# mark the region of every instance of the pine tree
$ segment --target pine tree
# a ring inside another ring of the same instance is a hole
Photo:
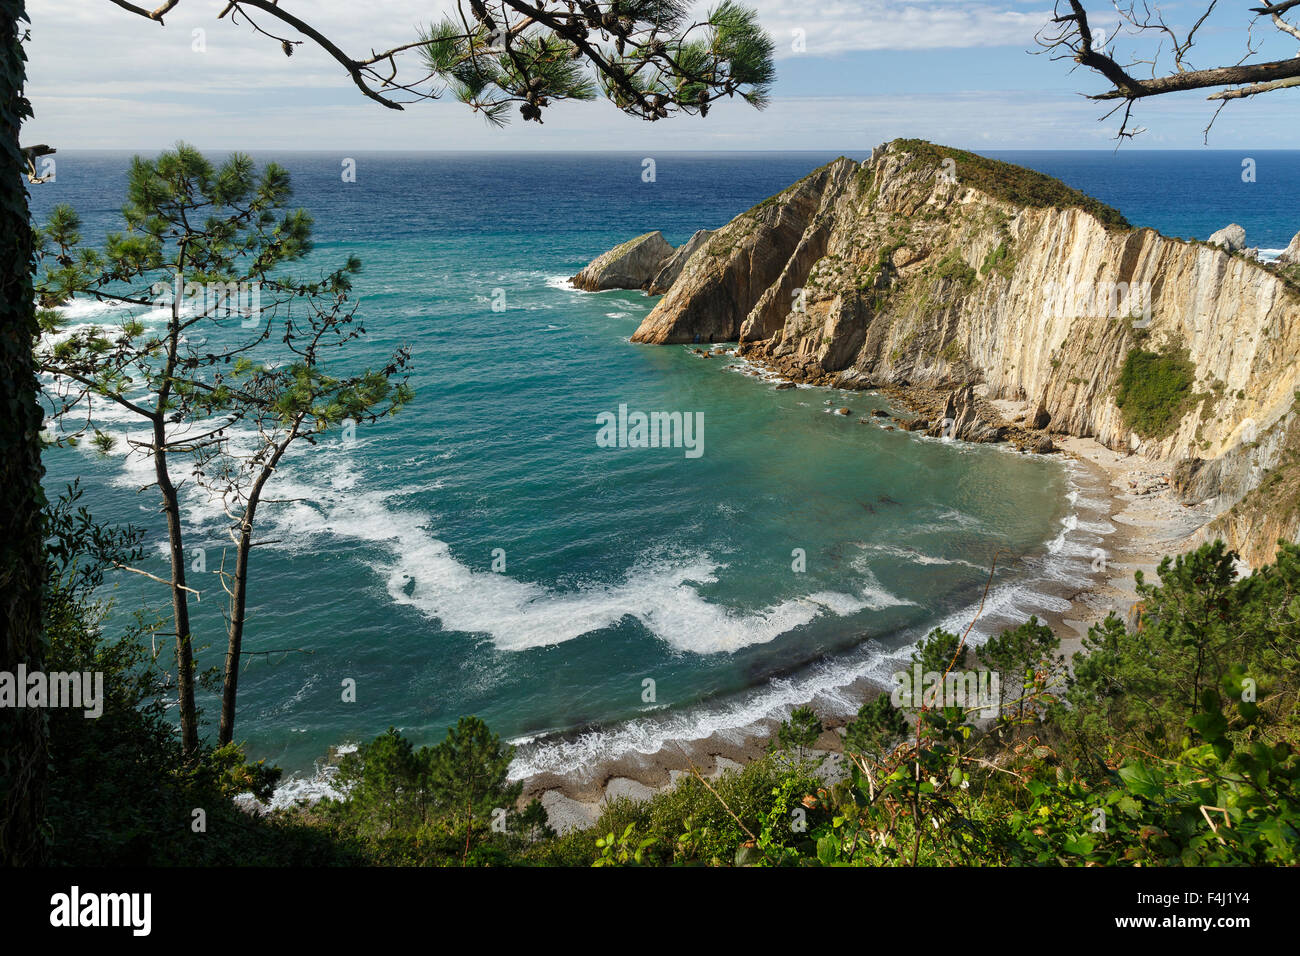
[[[508,772],[515,748],[504,744],[479,717],[469,716],[460,718],[454,728],[450,728],[444,741],[430,749],[427,767],[429,786],[437,806],[448,815],[456,832],[464,829],[465,839],[462,863],[467,862],[476,830],[485,831],[494,812],[510,812],[522,792],[522,782],[509,782]]]
[[[182,743],[188,754],[197,751],[199,739],[190,602],[195,590],[189,577],[178,486],[193,479],[218,499],[231,519],[229,534],[234,547],[234,570],[221,569],[221,584],[230,597],[219,744],[232,743],[255,521],[265,488],[291,446],[350,420],[355,425],[394,413],[411,398],[404,380],[409,351],[399,348],[383,368],[346,375],[331,372],[327,359],[364,333],[348,293],[361,262],[352,257],[317,281],[296,280],[286,269],[312,251],[310,215],[289,205],[292,194],[288,172],[272,162],[259,171],[247,156],[236,154],[218,168],[192,147],[182,144],[152,160],[135,157],[129,172],[124,232],[109,234],[102,250],[82,244],[79,217],[68,206],[58,206],[37,237],[41,272],[36,289],[42,301],[62,303],[78,295],[127,307],[164,311],[162,329],[128,316],[119,328],[91,327],[43,340],[36,351],[40,370],[53,378],[45,392],[55,410],[56,441],[73,443],[93,427],[92,400],[111,402],[140,419],[151,437],[132,441],[130,452],[150,459],[167,526]],[[46,332],[59,332],[59,314],[45,309],[40,317]],[[248,448],[230,438],[236,425],[255,436]],[[106,449],[115,439],[95,429],[93,439]]]

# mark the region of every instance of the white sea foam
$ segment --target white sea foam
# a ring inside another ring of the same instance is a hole
[[[286,777],[278,784],[269,801],[265,802],[257,800],[250,792],[235,797],[236,804],[247,809],[261,812],[286,809],[302,804],[313,804],[323,799],[339,799],[344,795],[332,784],[338,768],[323,765],[310,776],[297,774]]]
[[[1085,538],[1094,540],[1073,512],[1064,520],[1056,552],[1045,550],[1042,557],[1030,563],[1031,573],[1018,580],[997,585],[981,600],[910,632],[896,649],[886,650],[872,641],[838,658],[820,661],[796,676],[776,678],[733,698],[655,716],[638,718],[573,736],[534,737],[522,744],[509,773],[516,780],[547,772],[564,776],[588,776],[599,766],[626,754],[653,755],[677,741],[688,742],[717,737],[738,743],[754,733],[768,732],[795,707],[813,702],[822,714],[844,717],[855,713],[861,701],[849,688],[864,679],[883,689],[891,685],[891,675],[905,666],[920,640],[935,626],[966,636],[969,644],[977,647],[993,634],[1042,612],[1066,612],[1071,602],[1042,588],[1065,582],[1078,586],[1086,580],[1089,564],[1068,556],[1085,549]],[[1078,493],[1081,470],[1072,463],[1066,469],[1069,491]],[[864,545],[864,549],[887,554],[891,546]],[[1074,494],[1068,501],[1088,501],[1082,494]]]
[[[728,700],[621,722],[617,725],[563,738],[544,738],[520,747],[510,770],[511,779],[523,779],[546,772],[564,775],[583,775],[604,763],[626,754],[655,754],[675,741],[697,741],[716,736],[739,744],[755,726],[784,719],[792,708],[816,699],[820,710],[842,716],[855,713],[858,703],[838,690],[875,672],[886,654],[874,646],[848,660],[816,664],[799,676],[776,678],[750,692]]]
[[[587,290],[579,289],[571,283],[571,277],[566,275],[554,275],[545,277],[544,284],[549,288],[579,294],[595,294]]]
[[[883,554],[896,559],[920,565],[930,566],[937,565],[958,565],[981,569],[981,565],[959,558],[945,558],[926,554],[913,548],[876,543],[863,543],[858,546],[865,550]]]
[[[449,546],[399,514],[373,509],[363,500],[355,503],[361,514],[335,513],[329,521],[329,531],[351,537],[369,535],[369,540],[388,544],[397,558],[375,566],[386,577],[389,595],[396,603],[407,604],[451,630],[488,635],[500,650],[519,650],[562,643],[616,624],[628,616],[637,619],[654,635],[676,649],[701,654],[732,652],[749,645],[765,643],[810,622],[823,613],[848,614],[896,600],[869,585],[861,596],[826,591],[783,601],[757,611],[739,611],[703,599],[698,586],[715,582],[720,565],[703,555],[684,561],[653,564],[631,569],[620,583],[560,591],[493,572],[472,570],[452,557]]]
[[[884,591],[869,573],[863,575],[861,594],[822,591],[784,600],[758,610],[733,609],[704,599],[698,587],[716,582],[720,565],[705,554],[635,566],[618,582],[562,591],[490,571],[474,570],[454,557],[448,544],[435,536],[428,515],[393,507],[391,499],[405,495],[409,489],[359,490],[361,476],[348,452],[328,443],[292,456],[274,479],[274,497],[289,501],[262,512],[263,528],[273,547],[285,550],[315,550],[323,537],[371,544],[384,554],[370,562],[395,603],[410,606],[450,630],[487,635],[499,649],[513,651],[562,643],[633,617],[674,649],[702,654],[726,652],[770,641],[827,613],[842,615],[904,602]],[[221,527],[225,515],[219,500],[196,483],[187,484],[184,502],[186,525],[192,530]],[[120,441],[121,470],[115,482],[136,488],[153,481],[152,462]],[[142,430],[109,429],[120,438],[148,438]],[[231,432],[234,444],[253,437]],[[303,454],[316,456],[307,469]]]

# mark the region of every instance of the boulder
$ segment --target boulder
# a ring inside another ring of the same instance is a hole
[[[1246,243],[1246,234],[1244,228],[1238,224],[1232,223],[1211,235],[1208,240],[1209,244],[1218,245],[1230,253],[1244,250]]]
[[[981,418],[972,386],[967,385],[949,394],[946,399],[941,421],[930,426],[929,433],[934,437],[951,437],[961,441],[989,443],[1001,441],[1005,435],[1005,428],[985,421]]]
[[[1223,490],[1221,486],[1221,469],[1217,463],[1213,464],[1198,456],[1191,456],[1177,461],[1171,470],[1169,480],[1180,501],[1185,504],[1195,504],[1217,495]]]
[[[673,247],[667,243],[660,231],[654,231],[627,241],[598,257],[571,279],[573,285],[586,291],[600,291],[610,289],[645,289],[673,255]]]
[[[1036,429],[1045,429],[1051,420],[1051,416],[1046,410],[1041,401],[1034,412],[1026,421],[1026,426]]]
[[[1292,239],[1290,243],[1277,259],[1278,263],[1284,265],[1295,265],[1300,264],[1300,231]]]
[[[1057,450],[1051,438],[1045,434],[1042,434],[1029,437],[1024,446],[1028,451],[1038,454],[1050,454]]]

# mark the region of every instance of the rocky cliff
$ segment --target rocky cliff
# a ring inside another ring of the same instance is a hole
[[[1028,401],[1050,428],[1169,463],[1187,502],[1208,500],[1220,517],[1213,526],[1254,565],[1270,559],[1277,536],[1296,537],[1300,515],[1290,470],[1296,466],[1300,427],[1292,410],[1300,381],[1300,268],[1270,265],[1208,243],[1182,241],[1129,225],[1119,213],[1046,176],[957,150],[902,139],[877,148],[866,163],[841,157],[699,241],[663,297],[632,338],[645,343],[740,341],[740,352],[801,381],[860,388],[905,385],[955,391],[975,383],[986,398]]]

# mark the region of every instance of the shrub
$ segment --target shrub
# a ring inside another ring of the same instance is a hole
[[[1189,399],[1194,378],[1194,367],[1185,354],[1170,352],[1160,353],[1134,348],[1128,354],[1120,373],[1115,400],[1129,429],[1144,438],[1163,438],[1174,431]]]

